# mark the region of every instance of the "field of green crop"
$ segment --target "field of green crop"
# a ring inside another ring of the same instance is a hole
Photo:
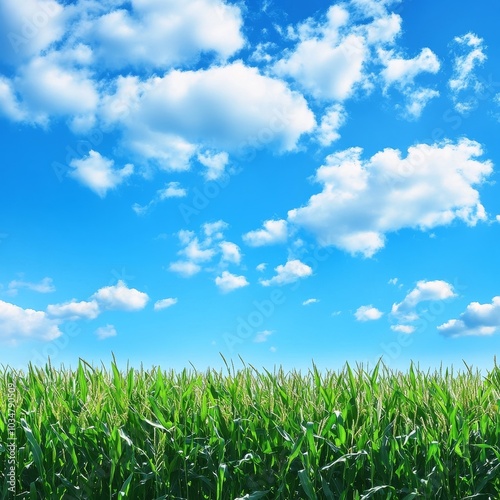
[[[76,370],[30,367],[26,373],[4,368],[0,372],[0,498],[59,499],[260,499],[493,499],[500,499],[500,367],[482,376],[466,367],[460,372],[422,372],[412,367],[407,373],[393,372],[381,365],[370,371],[346,366],[339,372],[320,372],[313,366],[308,373],[257,370],[250,365],[236,371],[232,366],[221,372],[165,372],[160,369],[120,371],[114,363],[108,370],[81,362]]]

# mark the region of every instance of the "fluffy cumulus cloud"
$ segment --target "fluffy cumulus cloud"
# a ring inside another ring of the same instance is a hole
[[[154,306],[154,310],[157,311],[171,307],[178,303],[178,299],[176,298],[165,298],[167,299],[162,299],[155,302]]]
[[[240,61],[228,65],[211,67],[205,70],[191,71],[172,70],[162,77],[154,77],[138,87],[135,95],[130,98],[129,112],[120,122],[125,128],[125,138],[130,147],[142,156],[146,156],[162,168],[169,170],[184,170],[189,168],[191,159],[204,144],[212,144],[212,149],[220,152],[209,155],[203,152],[197,157],[208,169],[207,175],[212,178],[220,176],[225,160],[224,152],[228,151],[237,154],[266,147],[281,152],[295,150],[302,134],[312,131],[316,124],[314,116],[303,96],[292,90],[281,80],[260,74],[258,70],[247,66]]]
[[[243,239],[248,246],[256,247],[286,242],[288,235],[288,225],[286,220],[268,220],[263,223],[263,228],[249,232],[243,235]]]
[[[222,292],[227,293],[232,291],[249,285],[247,280],[243,275],[238,276],[227,271],[223,271],[221,276],[218,276],[214,279],[217,286]]]
[[[492,335],[500,330],[500,295],[493,298],[491,303],[483,304],[477,302],[473,302],[467,306],[465,312],[460,315],[459,319],[452,319],[438,327],[438,331],[443,335],[447,337],[476,336]]]
[[[353,148],[330,155],[316,173],[316,181],[323,185],[323,190],[310,198],[306,206],[288,211],[289,222],[313,232],[322,246],[332,245],[353,254],[360,253],[368,258],[385,246],[385,234],[404,228],[415,228],[426,230],[460,220],[472,226],[487,217],[478,192],[473,186],[481,184],[492,171],[491,161],[477,159],[483,155],[482,147],[476,142],[463,139],[456,143],[450,142],[432,145],[420,144],[409,148],[404,158],[399,150],[387,148],[366,160],[362,159],[362,148]]]
[[[104,287],[98,290],[91,298],[96,301],[102,309],[111,310],[116,310],[135,311],[143,309],[146,305],[149,299],[148,295],[145,293],[133,288],[128,288],[126,284],[120,279],[116,285]]]
[[[179,2],[172,0],[163,1],[149,0],[131,0],[131,10],[119,8],[106,13],[83,27],[92,43],[97,56],[106,66],[114,68],[123,68],[132,66],[163,67],[174,66],[194,62],[204,53],[214,54],[221,59],[226,59],[242,48],[245,42],[241,32],[242,22],[241,7],[218,0],[186,0]]]
[[[361,306],[356,310],[355,315],[356,320],[362,322],[378,320],[383,316],[383,312],[382,312],[372,305],[367,305],[365,306]]]
[[[274,64],[274,71],[280,76],[294,79],[308,93],[319,99],[341,102],[353,96],[359,91],[363,93],[370,92],[378,79],[376,75],[386,72],[386,77],[393,80],[400,79],[412,80],[421,70],[435,72],[435,66],[432,66],[434,55],[427,47],[414,59],[405,59],[395,45],[396,40],[401,32],[401,16],[388,11],[393,1],[382,2],[369,0],[357,0],[330,7],[323,18],[319,20],[311,18],[300,24],[288,28],[288,36],[296,41],[296,45]]]
[[[312,275],[313,271],[311,267],[303,263],[299,259],[289,260],[284,265],[280,265],[275,268],[276,274],[274,277],[266,280],[260,280],[260,283],[264,286],[279,286],[296,282],[300,279],[306,278]]]
[[[60,304],[49,305],[47,308],[48,317],[74,321],[80,319],[95,319],[101,312],[97,300],[85,301],[80,301],[72,300],[72,301]]]
[[[422,280],[417,282],[416,287],[408,293],[402,302],[393,304],[391,314],[395,317],[404,321],[413,321],[419,318],[416,310],[417,305],[423,302],[444,300],[452,298],[456,296],[452,285],[444,281],[440,280],[428,281]]]
[[[340,30],[347,25],[349,20],[349,12],[343,7],[337,5],[330,7],[323,22],[317,24],[312,18],[296,28],[295,36],[298,40],[296,46],[287,54],[275,64],[274,70],[279,75],[293,78],[301,85],[303,89],[317,98],[340,101],[344,100],[352,95],[355,85],[360,83],[363,78],[363,66],[369,54],[366,40],[362,34],[348,29],[344,35]]]
[[[452,77],[449,81],[449,85],[456,110],[461,113],[466,113],[474,107],[475,101],[475,95],[483,90],[483,85],[475,73],[475,70],[483,64],[487,58],[485,51],[486,49],[483,39],[472,33],[468,33],[462,36],[454,38],[454,49],[455,53],[454,66],[454,72]]]
[[[88,156],[81,159],[75,159],[71,161],[70,165],[73,169],[68,174],[89,188],[101,197],[105,197],[108,191],[115,188],[133,173],[133,165],[129,164],[125,165],[121,170],[114,167],[114,161],[102,156],[98,152],[91,150]]]
[[[234,243],[226,241],[222,241],[219,245],[222,252],[222,260],[229,263],[240,264],[242,257],[240,247]]]
[[[50,341],[62,335],[62,333],[59,328],[59,321],[49,318],[45,312],[31,309],[24,309],[16,305],[6,302],[0,300],[0,339],[9,342],[16,342],[23,339],[33,339]]]
[[[25,0],[21,2],[16,0],[5,0],[0,3],[0,31],[2,35],[0,39],[0,61],[11,63],[20,62],[30,57],[37,55],[62,37],[65,31],[65,15],[63,5],[54,0]]]

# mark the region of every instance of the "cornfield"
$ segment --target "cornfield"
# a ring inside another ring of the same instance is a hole
[[[391,371],[381,363],[371,370],[347,365],[339,371],[319,371],[314,365],[307,373],[259,370],[247,364],[237,371],[231,363],[223,370],[167,372],[159,368],[119,370],[114,361],[109,369],[94,367],[81,360],[76,369],[29,366],[25,372],[3,367],[0,372],[0,498],[49,499],[231,499],[408,499],[500,499],[500,369],[496,365],[486,376],[467,368],[455,373],[450,369],[424,372],[412,365],[407,372]]]

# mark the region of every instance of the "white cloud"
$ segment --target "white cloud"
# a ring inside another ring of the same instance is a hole
[[[240,264],[242,258],[241,253],[239,246],[231,242],[224,241],[219,244],[222,252],[222,260],[229,263]]]
[[[321,246],[332,245],[354,254],[359,252],[368,258],[385,246],[385,234],[404,228],[416,228],[423,230],[449,224],[456,219],[461,220],[471,226],[487,218],[477,190],[473,186],[481,183],[492,171],[491,161],[475,159],[483,154],[482,147],[476,142],[462,138],[457,144],[449,142],[431,145],[419,144],[409,148],[406,158],[402,158],[401,151],[389,148],[377,153],[368,160],[361,160],[362,148],[353,148],[330,155],[326,159],[326,164],[316,171],[316,181],[324,185],[321,193],[312,196],[306,206],[288,211],[289,222],[305,228],[316,235]]]
[[[381,311],[371,305],[361,306],[356,310],[355,315],[357,321],[368,321],[377,320],[381,318],[383,314]]]
[[[398,278],[393,278],[389,280],[388,283],[389,284],[393,285],[397,285],[399,280]]]
[[[123,8],[111,11],[88,24],[88,39],[92,41],[97,55],[103,63],[112,68],[125,68],[131,66],[140,66],[167,67],[196,62],[202,54],[214,54],[221,59],[227,59],[244,46],[244,39],[241,32],[242,18],[240,7],[217,0],[185,0],[181,2],[144,0],[132,0],[130,11]]]
[[[483,39],[478,37],[472,33],[468,33],[462,36],[454,38],[455,55],[453,76],[448,82],[452,95],[456,110],[461,113],[465,113],[471,110],[475,103],[473,95],[483,91],[483,85],[479,80],[475,74],[475,70],[486,61],[485,47]],[[463,93],[469,91],[469,96],[463,96]]]
[[[99,306],[104,309],[134,311],[140,310],[144,308],[149,299],[147,294],[133,288],[128,288],[122,280],[119,280],[116,285],[104,287],[98,290],[91,298],[98,302]]]
[[[238,276],[231,273],[227,271],[223,271],[221,276],[215,277],[215,282],[216,284],[222,292],[226,293],[249,285],[247,279],[243,276]]]
[[[190,71],[172,70],[162,77],[155,77],[142,84],[137,84],[137,90],[124,106],[131,111],[120,118],[119,124],[125,128],[124,143],[139,155],[168,170],[185,170],[189,168],[192,157],[200,150],[211,150],[242,154],[247,150],[268,148],[278,152],[285,152],[295,150],[301,136],[313,130],[316,124],[314,116],[302,95],[292,90],[281,80],[260,74],[257,69],[246,66],[240,61],[224,66],[213,66],[206,70]],[[214,157],[201,153],[201,160],[211,165],[209,172],[212,177],[221,171],[225,156]],[[113,102],[113,96],[108,96],[108,101]]]
[[[276,274],[273,278],[266,280],[260,280],[260,282],[263,286],[280,285],[293,283],[300,279],[306,278],[312,275],[313,272],[311,267],[303,263],[299,260],[288,260],[285,265],[280,265],[275,268]]]
[[[425,88],[421,88],[416,90],[411,90],[403,92],[407,99],[405,107],[405,113],[406,117],[412,120],[416,119],[420,117],[424,109],[430,101],[435,98],[439,97],[440,93],[436,90]]]
[[[428,48],[425,48],[421,50],[420,54],[410,59],[406,59],[392,51],[379,50],[378,54],[385,68],[381,73],[383,79],[386,87],[396,84],[403,86],[413,84],[415,79],[419,74],[427,72],[434,74],[438,72],[440,68],[440,63],[436,55]]]
[[[352,33],[339,40],[336,34],[336,27],[326,26],[325,31],[331,29],[332,33],[324,33],[317,36],[310,34],[299,42],[294,51],[289,54],[275,64],[274,69],[278,75],[291,77],[298,81],[305,90],[317,98],[338,101],[342,101],[348,98],[353,94],[355,86],[363,80],[363,66],[369,53],[365,40],[362,36]]]
[[[0,32],[2,36],[0,40],[0,59],[6,62],[14,63],[38,54],[60,38],[64,33],[64,6],[53,0],[3,0],[0,4]]]
[[[229,162],[229,155],[225,152],[216,153],[214,154],[207,151],[203,153],[198,154],[197,158],[200,163],[207,169],[204,174],[206,180],[216,180],[220,178],[224,173],[225,169]]]
[[[440,280],[428,281],[422,280],[417,282],[416,287],[410,292],[406,296],[402,302],[393,304],[391,314],[407,321],[412,321],[418,318],[415,308],[420,302],[431,301],[445,300],[456,296],[452,285],[444,281]]]
[[[329,8],[324,18],[319,21],[311,18],[296,27],[288,27],[288,36],[299,41],[291,51],[285,52],[285,56],[274,64],[274,71],[279,75],[295,79],[305,91],[317,98],[332,101],[343,101],[352,96],[359,88],[362,92],[371,91],[373,76],[370,71],[373,66],[379,62],[372,52],[379,47],[384,47],[388,44],[394,44],[396,37],[401,33],[401,19],[399,15],[388,13],[384,6],[394,2],[376,2],[359,0],[346,5],[335,5]],[[360,12],[364,19],[360,19]]]
[[[251,231],[243,235],[243,240],[250,246],[256,247],[261,246],[287,242],[288,234],[287,220],[268,220],[263,223],[263,229]]]
[[[308,299],[303,302],[302,303],[303,306],[306,306],[312,304],[320,302],[318,301],[320,300],[315,298],[311,298],[309,299]]]
[[[383,16],[387,14],[387,9],[394,4],[399,4],[402,0],[350,0],[351,3],[364,15],[368,17],[378,17]]]
[[[392,330],[396,332],[407,334],[413,334],[416,328],[414,326],[410,325],[391,325],[391,330]]]
[[[182,188],[179,182],[169,182],[165,187],[157,191],[155,197],[146,205],[142,206],[136,203],[131,208],[139,215],[143,215],[148,212],[151,208],[166,199],[173,198],[181,198],[187,196],[187,190],[184,188]]]
[[[183,259],[170,264],[169,270],[176,272],[186,277],[196,274],[202,270],[202,265],[209,265],[218,255],[220,258],[219,263],[219,267],[225,267],[230,263],[240,265],[242,257],[239,246],[224,239],[224,230],[229,226],[226,222],[220,220],[203,224],[200,236],[196,236],[194,231],[182,230],[178,232],[178,237],[182,248],[177,253]]]
[[[491,335],[500,330],[500,296],[496,296],[492,300],[491,304],[481,304],[478,302],[473,302],[468,305],[464,313],[460,315],[459,319],[452,319],[438,327],[438,331],[443,335],[447,337],[476,336],[480,336]]]
[[[9,118],[14,121],[22,121],[26,119],[26,112],[22,108],[21,103],[19,102],[15,92],[13,83],[8,79],[0,75],[0,111]]]
[[[317,139],[320,144],[325,147],[329,146],[341,137],[337,130],[345,123],[347,115],[343,106],[337,103],[326,109],[321,119],[321,122],[317,131]]]
[[[8,285],[8,289],[12,294],[16,295],[19,289],[28,289],[28,290],[40,293],[50,293],[56,291],[52,278],[45,277],[38,283],[29,282],[21,280],[12,280]]]
[[[171,198],[181,198],[187,196],[187,192],[186,189],[182,188],[179,182],[169,182],[166,187],[158,192],[160,200]]]
[[[167,308],[171,307],[176,304],[177,304],[178,300],[177,298],[165,298],[167,299],[162,299],[155,302],[154,306],[154,310],[157,311]]]
[[[169,266],[169,270],[173,272],[177,273],[184,277],[190,277],[200,272],[201,268],[199,265],[192,262],[186,261],[174,261]]]
[[[99,303],[95,300],[89,301],[81,301],[79,302],[74,299],[72,301],[60,304],[50,305],[47,308],[48,317],[74,321],[80,319],[96,319],[100,313]]]
[[[223,239],[223,231],[228,228],[228,224],[222,220],[217,221],[203,224],[202,228],[204,233],[206,237],[210,238]]]
[[[259,343],[263,343],[268,341],[270,336],[274,333],[274,331],[268,330],[263,330],[265,331],[257,332],[257,333],[254,339],[254,342]]]
[[[262,272],[266,269],[267,265],[266,263],[261,263],[257,265],[256,268],[257,271]]]
[[[95,112],[99,101],[99,93],[96,84],[87,71],[82,69],[78,69],[69,64],[64,64],[58,60],[58,54],[49,54],[49,55],[32,59],[28,64],[20,68],[18,74],[14,79],[15,87],[25,107],[29,109],[33,121],[48,123],[50,115],[69,116],[77,119],[76,124],[82,116],[91,115]]]
[[[103,340],[117,335],[117,331],[113,325],[108,324],[108,325],[101,327],[98,328],[95,332],[95,333],[100,340]]]
[[[88,187],[102,198],[106,196],[108,190],[116,188],[120,184],[133,173],[133,165],[127,164],[123,169],[114,169],[114,161],[102,156],[98,152],[91,150],[88,156],[81,159],[71,160],[70,165],[74,170],[70,171],[69,175]]]
[[[62,335],[62,333],[59,329],[59,321],[48,318],[45,312],[28,309],[24,309],[16,305],[0,300],[0,339],[15,342],[21,338],[28,338],[45,340],[50,341]]]
[[[415,83],[416,77],[423,73],[427,73],[436,74],[440,69],[440,63],[436,55],[428,48],[423,48],[419,55],[411,59],[406,59],[395,50],[388,50],[378,49],[378,56],[381,62],[385,67],[381,74],[381,78],[383,82],[384,93],[387,94],[390,87],[396,87],[402,94],[405,98],[403,116],[410,120],[414,120],[420,117],[424,109],[431,99],[438,97],[440,95],[438,91],[430,88],[417,87]]]
[[[215,255],[215,250],[211,248],[202,248],[199,241],[197,237],[194,237],[186,246],[180,253],[186,256],[190,261],[197,262],[206,262],[211,260]]]

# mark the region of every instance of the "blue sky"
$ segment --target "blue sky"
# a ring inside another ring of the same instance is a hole
[[[0,1],[0,132],[2,138],[0,184],[0,363],[23,368],[28,362],[74,365],[80,357],[92,363],[108,362],[113,352],[121,364],[182,368],[220,366],[224,357],[261,366],[307,369],[313,360],[322,368],[338,368],[347,361],[374,364],[381,356],[389,367],[404,368],[412,360],[424,367],[467,363],[482,368],[492,366],[500,332],[500,294],[497,244],[500,226],[497,165],[500,161],[500,39],[489,2],[365,0],[338,2],[223,2],[219,0],[160,1],[156,0]]]

